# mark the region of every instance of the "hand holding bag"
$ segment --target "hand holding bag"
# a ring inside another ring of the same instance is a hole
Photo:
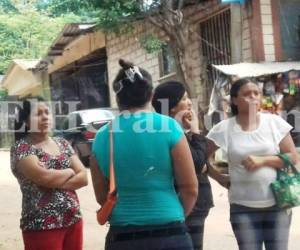
[[[277,170],[277,180],[271,183],[271,188],[274,194],[276,201],[278,207],[286,209],[294,207],[300,205],[300,174],[290,160],[288,155],[284,154],[279,154],[278,157],[280,157],[284,163],[284,168]]]
[[[112,127],[112,123],[110,123],[109,130],[110,128],[109,134],[110,132],[110,156],[109,177],[109,189],[105,203],[101,207],[96,213],[97,213],[97,220],[100,225],[103,225],[108,221],[114,207],[117,201],[117,194],[115,182],[114,164],[113,155],[113,142]]]

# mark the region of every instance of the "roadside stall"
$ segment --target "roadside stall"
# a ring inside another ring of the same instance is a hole
[[[211,65],[218,71],[218,76],[214,84],[210,99],[208,114],[210,124],[208,125],[212,126],[219,121],[227,118],[230,114],[230,104],[229,91],[232,84],[236,79],[247,77],[254,78],[258,83],[263,95],[262,99],[261,108],[261,112],[269,112],[280,115],[295,128],[290,132],[297,148],[300,149],[300,62],[272,62],[270,63],[242,63],[230,65]],[[216,155],[216,161],[219,162],[227,161],[220,155]]]

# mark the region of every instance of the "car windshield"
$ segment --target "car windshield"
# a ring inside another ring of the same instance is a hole
[[[93,122],[100,121],[110,120],[114,118],[114,114],[110,111],[106,110],[98,110],[94,109],[96,110],[89,110],[83,111],[81,112],[81,116],[83,123],[89,123]]]

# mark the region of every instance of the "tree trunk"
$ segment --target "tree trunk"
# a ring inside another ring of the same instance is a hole
[[[162,10],[161,14],[154,17],[153,16],[149,19],[151,23],[157,27],[165,32],[169,39],[169,43],[172,49],[174,56],[177,72],[177,76],[178,80],[182,82],[185,86],[187,91],[191,97],[194,97],[194,90],[192,75],[192,64],[191,55],[188,46],[190,44],[191,34],[190,24],[184,20],[183,13],[179,10],[172,10],[170,3],[173,1],[168,1],[162,6]]]

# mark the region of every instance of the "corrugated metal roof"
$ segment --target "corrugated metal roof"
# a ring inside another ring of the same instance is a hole
[[[300,70],[300,62],[268,62],[264,63],[243,63],[228,65],[211,65],[214,67],[224,73],[228,75],[235,75],[241,78],[244,77],[256,77],[264,75],[268,75],[278,73],[286,72],[290,70]]]
[[[92,32],[96,26],[96,24],[94,23],[71,23],[73,24],[69,24],[65,25],[63,29],[52,44],[49,49],[46,56],[42,59],[36,67],[36,68],[41,70],[47,67],[48,64],[54,57],[62,55],[65,48],[73,41],[79,36],[86,33]]]

